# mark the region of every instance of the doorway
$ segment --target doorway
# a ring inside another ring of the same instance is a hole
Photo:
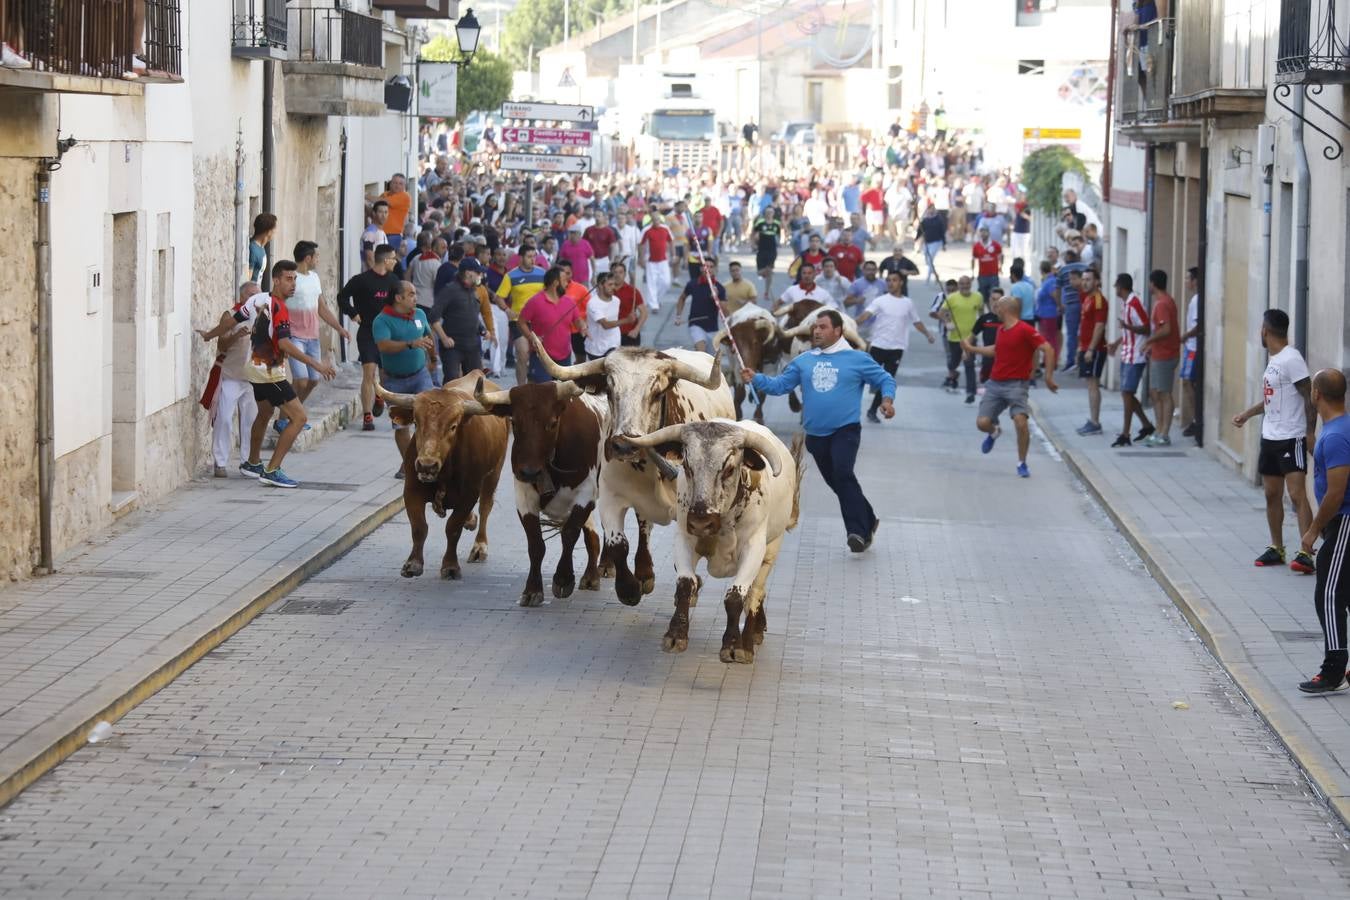
[[[141,409],[138,356],[138,320],[140,290],[139,239],[139,218],[136,212],[112,215],[112,281],[113,303],[112,344],[112,380],[111,487],[113,494],[133,494],[137,491],[140,459],[139,421]]]
[[[1222,303],[1222,350],[1220,408],[1218,412],[1219,434],[1222,444],[1239,459],[1245,458],[1243,434],[1232,424],[1232,416],[1251,405],[1252,392],[1248,390],[1246,356],[1249,338],[1248,281],[1250,228],[1249,223],[1250,198],[1226,193],[1224,197],[1224,257]]]

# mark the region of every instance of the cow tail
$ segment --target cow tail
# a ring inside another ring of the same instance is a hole
[[[806,472],[805,433],[798,430],[793,437],[790,450],[795,469],[796,479],[794,489],[790,519],[786,530],[794,529],[798,523],[800,508],[800,496],[802,484]]]

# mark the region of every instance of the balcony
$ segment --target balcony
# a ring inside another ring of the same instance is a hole
[[[1350,14],[1343,0],[1281,0],[1279,35],[1276,64],[1276,82],[1283,84],[1350,84],[1350,20]]]
[[[1152,142],[1164,142],[1170,140],[1186,140],[1198,135],[1198,129],[1192,122],[1179,120],[1173,116],[1171,106],[1175,75],[1175,19],[1165,18],[1125,31],[1118,56],[1118,119],[1121,132],[1129,137]]]
[[[262,59],[285,60],[287,56],[288,13],[286,0],[235,0],[235,13],[232,25],[232,56],[243,59]]]
[[[339,8],[291,7],[288,14],[288,59],[282,65],[286,80],[286,110],[293,115],[340,116],[378,116],[384,113],[383,25],[380,19]]]
[[[458,17],[458,0],[372,0],[371,6],[376,9],[392,11],[400,16],[411,19],[454,19]]]
[[[180,0],[0,0],[0,36],[29,64],[28,68],[0,67],[0,88],[44,92],[120,95],[139,94],[146,83],[177,83],[182,81]]]

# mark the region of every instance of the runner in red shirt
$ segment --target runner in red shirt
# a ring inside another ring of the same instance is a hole
[[[836,267],[840,276],[851,282],[855,280],[864,258],[862,250],[853,244],[850,230],[845,229],[840,232],[839,242],[830,248],[828,256],[836,261]]]
[[[640,346],[641,330],[648,317],[648,308],[640,291],[627,281],[628,273],[624,263],[618,261],[611,270],[615,280],[614,295],[620,301],[619,317],[621,336],[621,346]]]
[[[999,276],[1002,264],[1002,247],[998,242],[990,239],[988,228],[981,228],[978,233],[978,239],[972,248],[972,269],[976,269],[978,289],[988,303],[991,289],[999,286]]]
[[[606,272],[610,271],[610,259],[613,246],[619,241],[618,234],[612,226],[609,215],[602,214],[596,223],[586,229],[583,233],[583,239],[589,243],[594,253],[593,265],[595,274]]]
[[[1037,353],[1041,353],[1046,387],[1056,393],[1059,387],[1054,380],[1055,353],[1052,346],[1032,326],[1020,320],[1021,304],[1017,298],[1007,297],[999,300],[995,311],[1002,322],[993,347],[972,345],[967,335],[960,340],[962,348],[969,353],[994,358],[994,365],[979,408],[977,428],[986,435],[981,448],[983,453],[990,453],[1001,432],[997,419],[1004,410],[1010,411],[1016,429],[1019,461],[1016,474],[1026,479],[1030,474],[1026,461],[1029,445],[1029,409],[1027,397],[1029,382],[1035,367]]]
[[[725,218],[719,209],[710,202],[705,202],[699,213],[701,226],[707,229],[711,236],[711,241],[715,246],[720,240]]]
[[[1109,304],[1098,288],[1095,271],[1089,269],[1081,273],[1081,315],[1078,339],[1079,357],[1078,375],[1087,381],[1089,405],[1089,418],[1076,432],[1083,436],[1101,434],[1100,415],[1101,400],[1100,383],[1108,350],[1106,332],[1110,309]]]
[[[659,311],[661,298],[672,284],[672,274],[670,266],[670,258],[674,237],[658,212],[651,224],[644,229],[639,240],[639,259],[643,267],[648,293],[647,300],[651,311]]]

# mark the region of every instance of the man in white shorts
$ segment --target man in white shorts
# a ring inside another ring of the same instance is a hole
[[[717,306],[713,299],[713,285],[709,285],[707,272],[702,272],[696,281],[689,282],[682,291],[677,303],[674,324],[682,325],[686,301],[690,301],[689,332],[695,351],[711,352],[712,337],[718,332],[719,322]],[[715,284],[717,302],[724,302],[726,298],[725,288],[720,284]]]

